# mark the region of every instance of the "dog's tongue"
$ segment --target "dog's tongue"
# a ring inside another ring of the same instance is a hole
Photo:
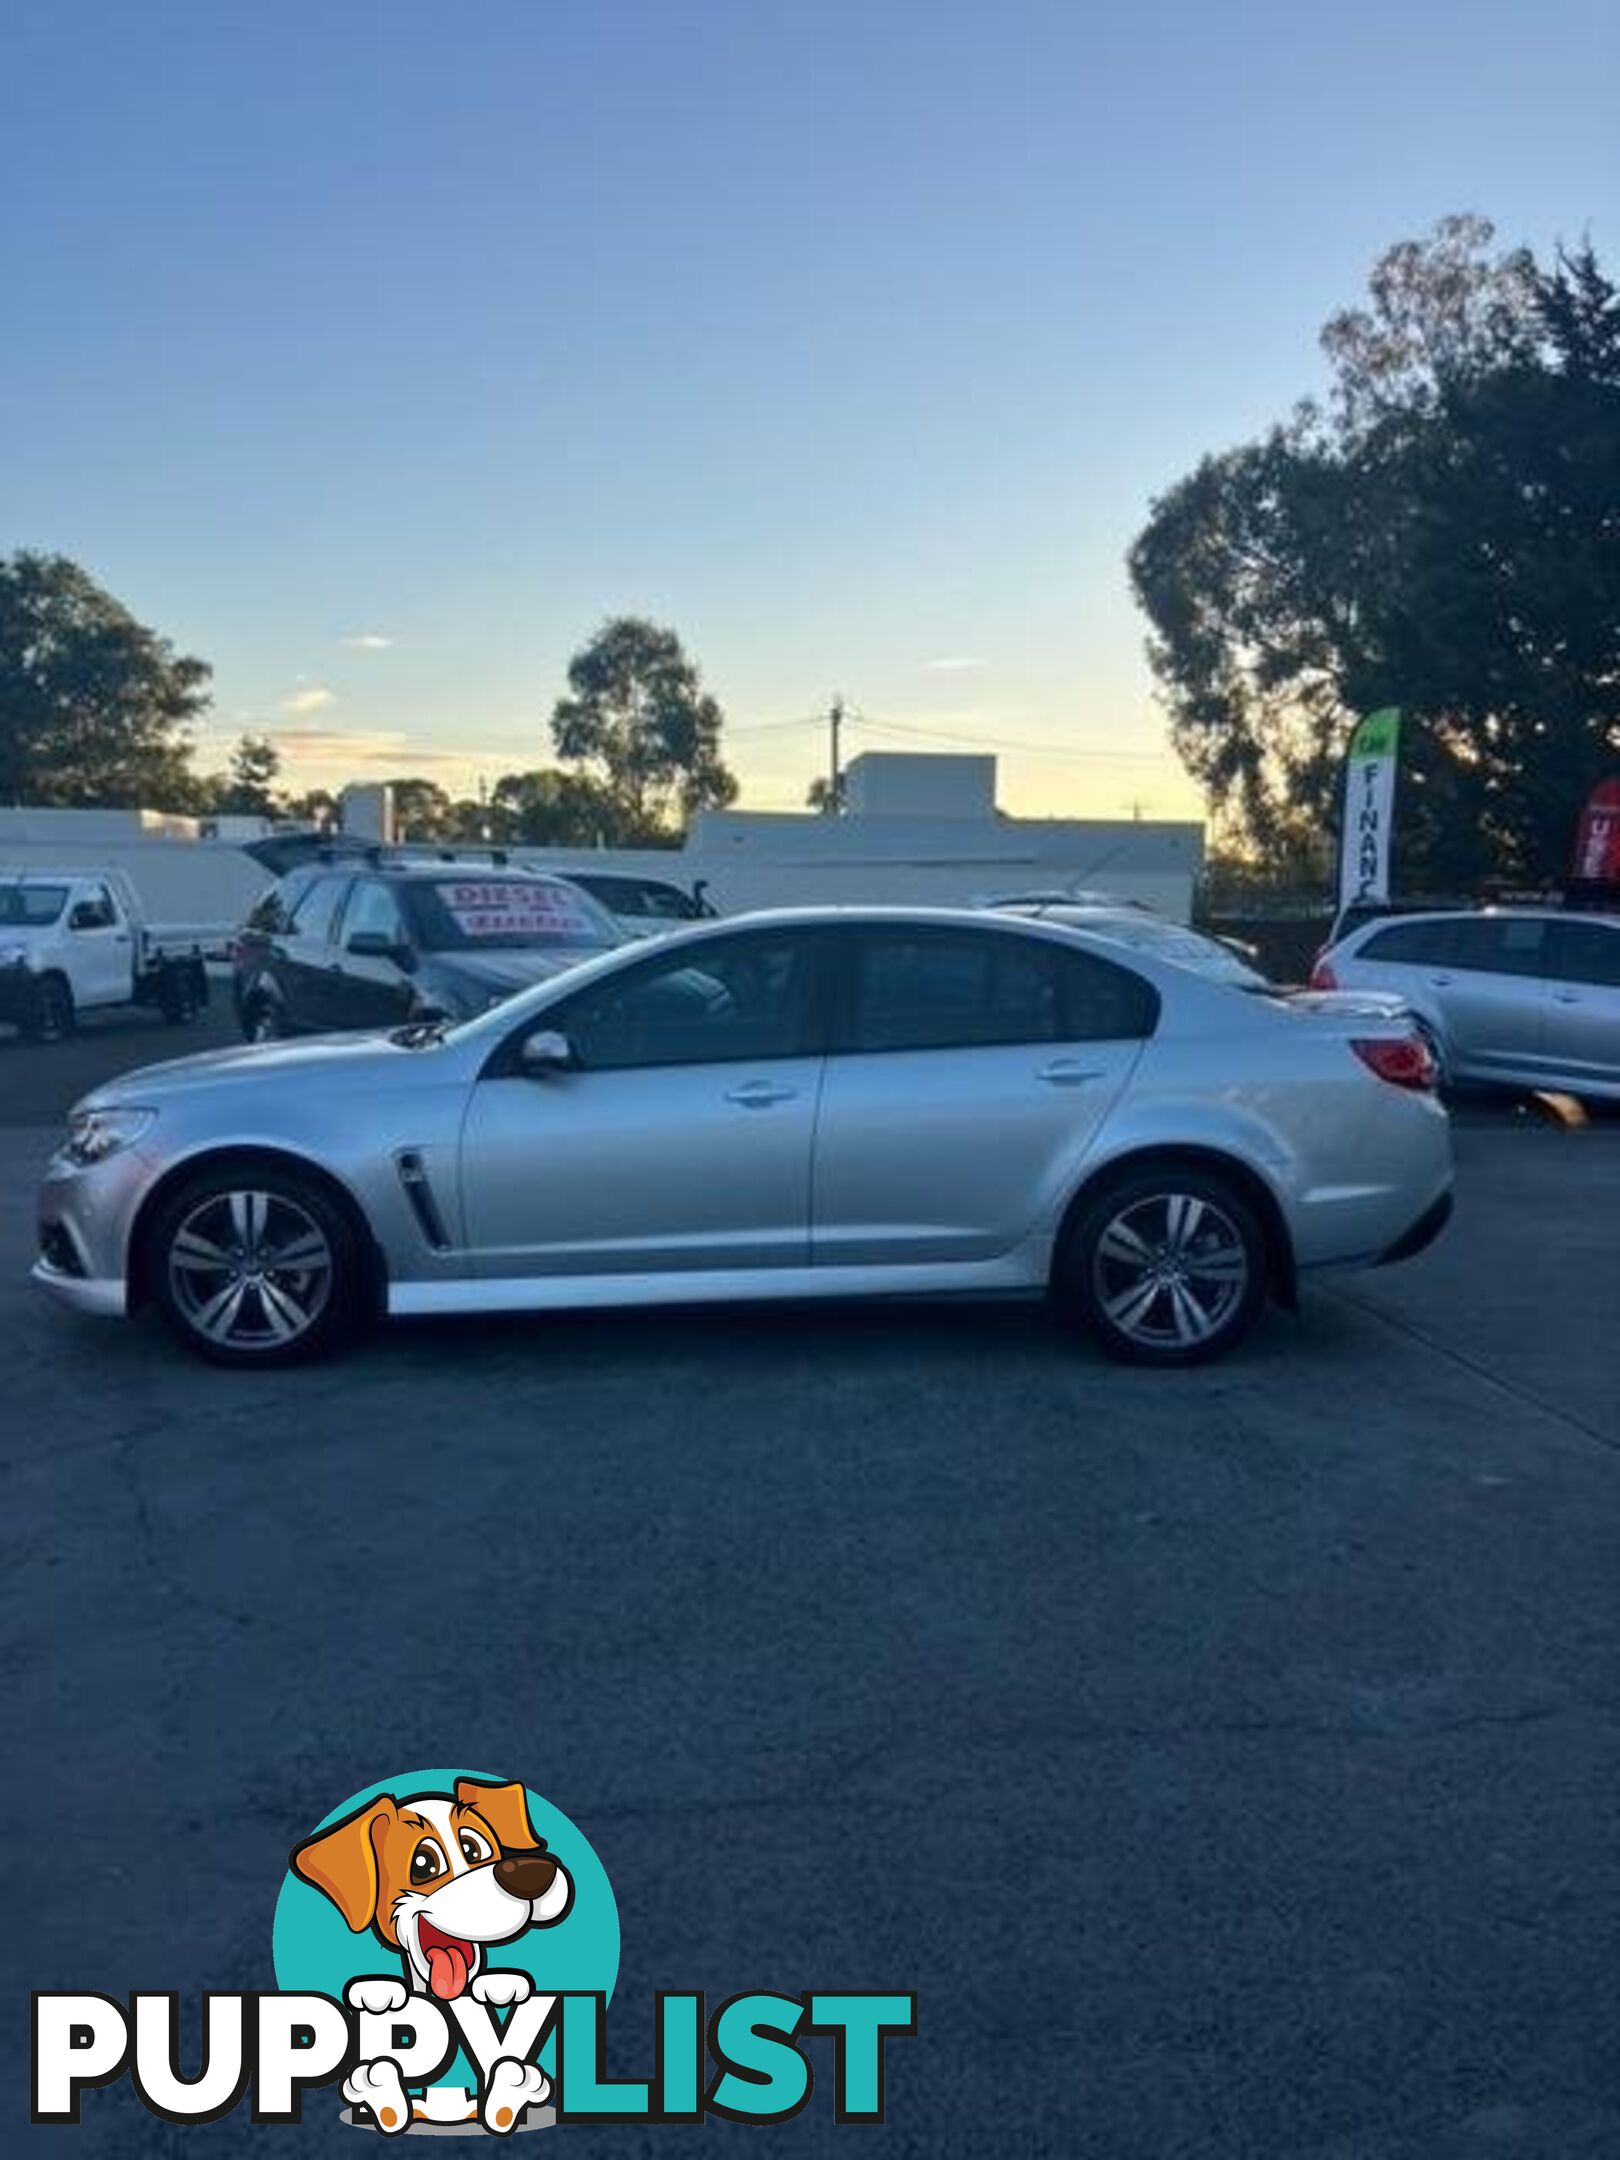
[[[442,2000],[449,2001],[459,1996],[466,1987],[469,1975],[469,1962],[460,1944],[437,1943],[427,1950],[431,1994]]]

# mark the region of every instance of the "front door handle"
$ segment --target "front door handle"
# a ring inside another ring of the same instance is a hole
[[[1454,979],[1449,973],[1438,973],[1430,976],[1429,981],[1434,987],[1449,987]]]
[[[796,1087],[765,1081],[754,1081],[726,1091],[726,1100],[747,1108],[763,1108],[796,1098],[799,1091]]]
[[[1090,1067],[1075,1059],[1057,1059],[1039,1069],[1037,1075],[1040,1080],[1052,1086],[1076,1086],[1101,1077],[1100,1069]]]
[[[1553,994],[1556,1002],[1565,1005],[1576,1005],[1582,1002],[1579,994],[1571,991],[1558,991]]]

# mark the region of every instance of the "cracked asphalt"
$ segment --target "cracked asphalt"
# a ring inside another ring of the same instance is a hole
[[[6,1346],[0,1648],[14,1765],[12,1896],[0,1945],[13,2012],[29,1987],[200,1991],[270,1986],[269,1922],[289,1846],[351,1790],[394,1769],[457,1760],[537,1785],[588,1832],[616,1887],[624,1945],[609,2068],[645,2072],[656,1988],[915,1988],[919,2035],[890,2043],[886,2127],[840,2132],[823,2097],[769,2138],[771,2151],[1094,2156],[1101,2160],[1435,2160],[1620,2154],[1620,1349],[1620,1123],[1566,1132],[1486,1113],[1459,1121],[1459,1216],[1439,1246],[1407,1266],[1313,1290],[1224,1367],[1185,1376],[1120,1372],[1019,1306],[668,1313],[395,1328],[334,1366],[248,1381],[187,1363],[155,1328],[78,1322],[30,1290],[31,1181],[66,1103],[97,1074],[180,1046],[135,1025],[49,1052],[0,1048],[0,1339]],[[300,2129],[169,2128],[116,2089],[87,2096],[82,2128],[32,2132],[73,2155],[359,2151],[321,2097]],[[581,2129],[571,2150],[662,2154],[679,2132]]]

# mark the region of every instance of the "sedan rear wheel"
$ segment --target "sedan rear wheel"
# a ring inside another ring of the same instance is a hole
[[[280,1170],[246,1168],[214,1174],[189,1185],[162,1210],[148,1252],[148,1279],[170,1324],[189,1348],[218,1363],[260,1366],[294,1362],[330,1348],[353,1327],[365,1304],[360,1244],[346,1215],[317,1183]]]
[[[1253,1323],[1266,1294],[1265,1242],[1252,1208],[1236,1187],[1209,1172],[1173,1166],[1118,1180],[1094,1199],[1068,1245],[1059,1285],[1110,1354],[1126,1361],[1158,1365],[1183,1365],[1207,1361],[1232,1348]]]

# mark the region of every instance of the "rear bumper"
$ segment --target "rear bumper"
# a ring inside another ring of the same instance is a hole
[[[1390,1245],[1378,1255],[1376,1265],[1385,1265],[1411,1258],[1425,1249],[1436,1240],[1450,1219],[1454,1208],[1454,1193],[1449,1187]]]

